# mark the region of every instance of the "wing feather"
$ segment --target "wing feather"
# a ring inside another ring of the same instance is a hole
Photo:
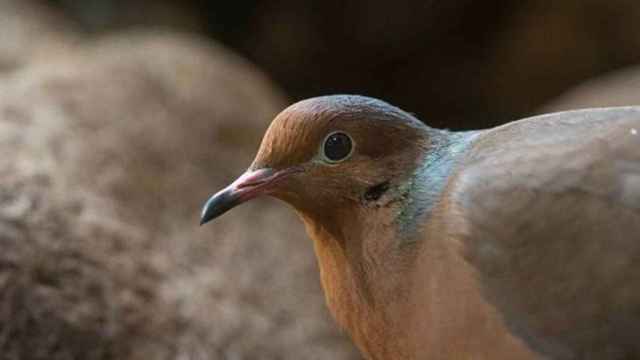
[[[465,229],[453,229],[464,242],[467,258],[477,271],[486,296],[498,309],[511,329],[535,349],[555,358],[612,358],[640,358],[640,108],[629,107],[568,112],[528,119],[488,131],[481,135],[453,181],[451,200],[465,220]]]

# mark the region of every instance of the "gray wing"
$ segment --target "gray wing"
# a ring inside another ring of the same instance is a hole
[[[465,245],[467,259],[476,269],[487,298],[495,305],[512,331],[535,349],[553,358],[564,359],[617,359],[640,358],[640,108],[596,109],[554,114],[525,120],[481,133],[454,181],[452,199],[467,224],[460,232]]]

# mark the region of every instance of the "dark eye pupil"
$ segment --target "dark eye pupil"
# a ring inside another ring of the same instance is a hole
[[[324,151],[325,155],[329,160],[336,161],[342,160],[350,154],[352,146],[351,139],[346,134],[342,133],[336,133],[329,136],[326,140],[324,146]]]

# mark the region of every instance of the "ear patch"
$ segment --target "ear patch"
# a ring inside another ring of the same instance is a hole
[[[377,200],[389,189],[390,185],[389,181],[384,181],[384,182],[371,186],[365,193],[363,198],[367,201],[375,201]]]

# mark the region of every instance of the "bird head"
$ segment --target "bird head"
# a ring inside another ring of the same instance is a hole
[[[248,170],[229,186],[212,196],[203,208],[201,220],[203,224],[221,215],[235,206],[261,195],[269,195],[289,203],[304,216],[320,222],[338,221],[342,218],[352,218],[364,210],[369,211],[381,206],[381,201],[391,202],[394,197],[399,197],[411,181],[419,164],[424,161],[424,153],[430,145],[430,129],[408,113],[379,100],[361,96],[340,95],[319,97],[302,101],[288,107],[273,120],[264,137],[256,157]]]

